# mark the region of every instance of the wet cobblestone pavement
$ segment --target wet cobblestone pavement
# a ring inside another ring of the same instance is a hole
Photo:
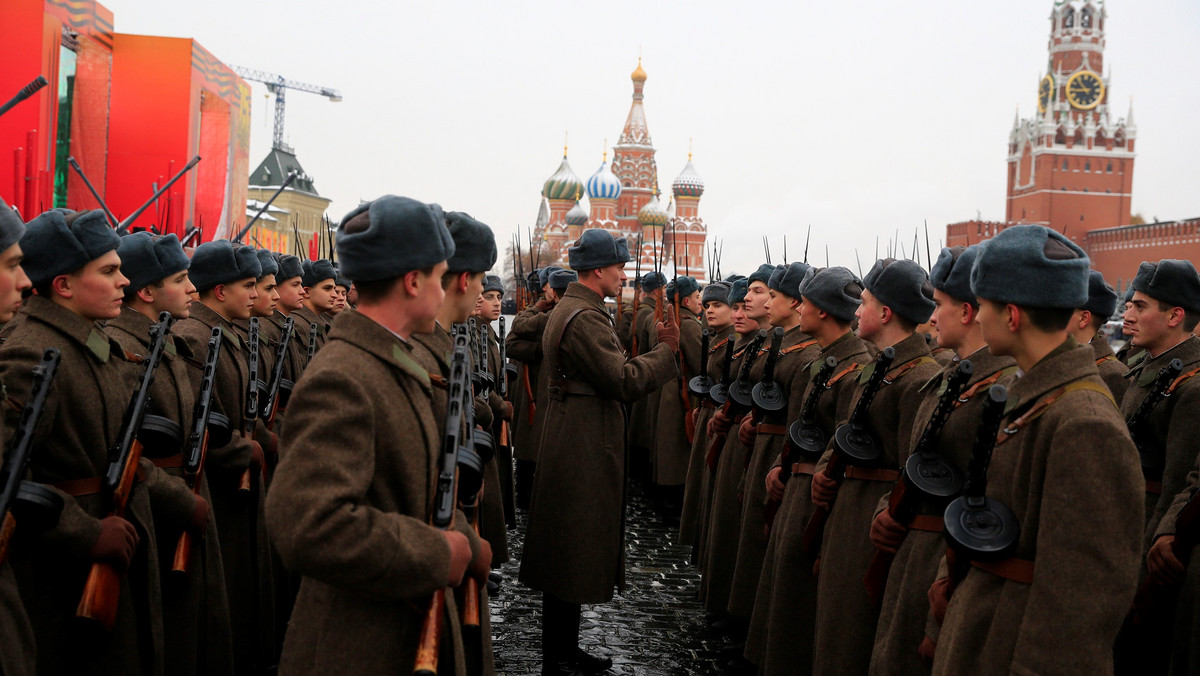
[[[628,510],[627,531],[627,589],[608,603],[583,607],[580,644],[590,652],[610,656],[614,663],[611,674],[665,675],[724,674],[720,666],[730,659],[719,651],[729,643],[708,631],[702,606],[695,600],[700,574],[688,561],[691,548],[677,544],[678,515],[658,512],[638,488],[633,488]],[[518,513],[518,529],[509,532],[512,561],[503,566],[504,584],[497,596],[490,600],[497,674],[511,676],[540,673],[540,595],[517,582],[525,519],[524,513]]]

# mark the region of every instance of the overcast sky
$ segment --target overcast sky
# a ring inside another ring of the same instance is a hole
[[[774,254],[787,233],[790,259],[798,258],[808,223],[813,229],[809,261],[824,264],[826,244],[833,263],[853,267],[856,247],[867,267],[878,236],[885,245],[898,229],[907,249],[926,218],[936,247],[946,224],[973,218],[1004,220],[1007,140],[1017,108],[1025,118],[1035,111],[1038,80],[1045,71],[1052,0],[955,0],[820,2],[417,2],[216,0],[182,3],[157,0],[102,0],[113,12],[118,32],[193,37],[222,60],[342,90],[343,103],[299,92],[287,94],[286,137],[321,194],[334,200],[328,215],[336,221],[361,200],[393,192],[467,212],[493,226],[503,247],[517,227],[533,226],[543,184],[560,162],[564,132],[570,132],[570,164],[583,181],[599,167],[605,144],[615,145],[630,105],[632,71],[641,52],[648,77],[644,102],[664,193],[686,163],[689,139],[694,139],[694,165],[707,184],[700,208],[711,236],[724,242],[723,272],[745,271],[762,261],[762,235],[770,235]],[[1200,4],[1192,0],[1119,0],[1108,5],[1106,69],[1113,76],[1108,94],[1115,118],[1125,116],[1133,96],[1138,130],[1133,209],[1150,220],[1200,217],[1200,121]],[[250,167],[270,150],[272,102],[255,83]]]

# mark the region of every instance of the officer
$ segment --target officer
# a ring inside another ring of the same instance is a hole
[[[980,306],[978,321],[992,354],[1012,356],[1023,373],[1009,391],[1009,402],[988,470],[987,496],[1012,510],[1020,527],[1014,555],[999,561],[971,561],[954,575],[961,579],[945,607],[950,577],[940,578],[930,592],[933,618],[944,617],[936,647],[933,674],[996,673],[1111,673],[1113,643],[1136,587],[1141,536],[1142,484],[1135,450],[1110,394],[1096,370],[1094,352],[1069,336],[1067,325],[1075,309],[1086,303],[1089,260],[1082,250],[1063,235],[1036,224],[1008,227],[986,243],[973,268],[970,284]],[[1063,641],[1063,627],[1070,627],[1070,641]]]
[[[614,587],[623,583],[624,436],[619,421],[623,420],[622,405],[659,388],[677,375],[673,355],[680,335],[669,314],[656,328],[658,346],[627,363],[603,300],[618,293],[625,278],[624,266],[630,259],[626,242],[601,229],[591,229],[568,249],[570,267],[580,273],[580,281],[571,284],[549,320],[543,340],[544,370],[551,374],[550,398],[545,415],[545,431],[534,486],[520,576],[523,583],[543,593],[543,674],[597,673],[611,666],[611,660],[583,652],[578,646],[581,603],[605,603],[612,599]]]
[[[437,458],[445,431],[436,426],[431,397],[446,398],[446,391],[434,389],[427,370],[413,357],[413,331],[432,332],[444,294],[441,279],[455,250],[440,208],[407,198],[386,195],[349,213],[339,226],[337,246],[345,271],[358,285],[359,307],[340,316],[326,346],[308,367],[293,396],[281,459],[268,499],[267,522],[285,565],[304,576],[283,649],[280,672],[294,674],[411,674],[430,595],[446,588],[438,674],[464,674],[466,659],[453,591],[468,572],[477,580],[486,579],[489,557],[459,513],[451,531],[429,526],[438,470]]]
[[[1129,369],[1117,359],[1107,338],[1103,333],[1103,327],[1116,310],[1118,298],[1115,290],[1107,284],[1099,271],[1091,270],[1089,274],[1088,300],[1085,306],[1076,309],[1069,326],[1072,336],[1081,344],[1090,344],[1096,354],[1096,364],[1101,376],[1112,392],[1116,401],[1121,402],[1129,382],[1125,377]]]

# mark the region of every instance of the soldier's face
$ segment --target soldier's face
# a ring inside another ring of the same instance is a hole
[[[327,312],[333,307],[336,291],[336,285],[333,279],[326,279],[308,289],[309,299],[309,303],[315,312]]]
[[[299,277],[292,277],[276,287],[276,291],[279,297],[277,302],[277,306],[281,311],[289,314],[298,310],[303,306],[303,292],[302,279]]]
[[[92,261],[76,272],[61,276],[64,280],[58,293],[66,305],[77,314],[93,321],[114,318],[119,315],[123,301],[123,289],[129,284],[129,280],[120,272],[120,259],[115,249]]]
[[[757,322],[750,319],[746,313],[744,303],[734,303],[732,311],[732,321],[735,331],[740,335],[747,335],[757,330],[758,328]]]
[[[0,322],[7,322],[18,312],[22,303],[22,292],[31,288],[31,283],[21,265],[23,254],[18,244],[13,244],[0,254]]]
[[[800,320],[799,325],[801,331],[813,335],[819,329],[821,320],[821,310],[811,303],[810,301],[804,300],[800,306],[799,311]]]
[[[745,311],[748,318],[756,322],[766,319],[768,317],[766,304],[769,298],[769,291],[767,285],[760,281],[755,281],[749,285],[745,299]]]
[[[156,312],[168,311],[176,319],[188,318],[190,314],[190,305],[196,288],[191,282],[187,271],[182,271],[163,280],[161,287],[154,289],[155,299],[154,308]]]
[[[251,277],[219,286],[223,289],[222,295],[217,299],[222,303],[223,309],[230,319],[249,319],[255,302],[258,296],[255,278]]]
[[[964,324],[964,305],[951,296],[939,290],[934,290],[935,309],[930,321],[936,329],[937,342],[939,346],[955,350],[962,343],[962,339],[967,328]]]
[[[1183,314],[1182,308],[1169,307],[1163,311],[1158,301],[1136,290],[1130,304],[1124,315],[1124,323],[1128,326],[1126,330],[1133,345],[1148,349],[1153,355],[1170,346],[1177,338],[1172,336],[1172,329],[1178,326]]]
[[[256,289],[258,296],[255,301],[253,307],[253,315],[257,317],[271,317],[280,297],[275,279],[275,274],[265,275],[259,279],[256,285]]]
[[[441,283],[448,266],[444,260],[433,267],[429,275],[421,271],[414,271],[406,274],[404,280],[405,292],[411,299],[410,322],[415,332],[426,333],[432,332],[436,325],[436,319],[441,308],[446,299],[446,292]]]
[[[707,323],[710,328],[714,330],[720,330],[731,325],[733,321],[733,309],[727,304],[720,301],[709,301],[705,306],[705,314]]]
[[[501,296],[500,292],[494,291],[489,291],[484,293],[481,299],[480,316],[488,322],[498,319],[501,313]]]
[[[796,311],[792,307],[792,299],[784,294],[769,288],[766,308],[769,323],[773,326],[786,326],[790,321],[796,317]]]
[[[976,321],[979,325],[984,339],[992,353],[998,355],[1013,355],[1012,348],[1015,341],[1014,333],[1009,329],[1011,314],[1010,306],[985,299],[979,298],[979,310],[976,316]]]
[[[862,302],[855,314],[859,321],[858,334],[864,340],[874,342],[883,326],[883,315],[884,307],[881,302],[868,291],[864,289],[862,293]]]

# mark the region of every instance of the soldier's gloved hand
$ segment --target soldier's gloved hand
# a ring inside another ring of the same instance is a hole
[[[492,551],[488,541],[481,539],[479,554],[471,561],[468,571],[472,579],[485,584],[490,573],[492,557]]]
[[[744,417],[739,426],[738,437],[740,442],[749,449],[754,446],[757,433],[757,428],[753,419],[753,413]]]
[[[709,435],[714,436],[718,434],[727,434],[732,425],[732,419],[725,413],[723,409],[718,409],[709,421]]]
[[[95,561],[102,561],[113,565],[123,571],[128,569],[140,540],[139,536],[133,524],[119,516],[107,516],[100,521],[101,530],[89,554],[89,558]]]
[[[836,497],[838,486],[837,482],[829,476],[823,471],[814,474],[811,486],[812,501],[815,505],[829,510]]]
[[[918,648],[918,655],[927,661],[927,662],[932,663],[935,657],[936,645],[928,636],[925,636]]]
[[[770,470],[766,477],[766,488],[768,496],[771,500],[777,502],[782,500],[786,486],[780,479],[783,469],[782,467],[775,467]]]
[[[1173,544],[1175,540],[1175,535],[1164,535],[1156,540],[1149,551],[1147,558],[1147,566],[1149,574],[1163,584],[1173,585],[1182,583],[1187,569],[1174,554]]]
[[[548,299],[544,298],[535,303],[533,306],[541,312],[546,312],[554,307],[554,302]]]
[[[674,321],[674,315],[672,306],[668,306],[664,312],[663,321],[656,324],[657,339],[659,343],[664,343],[668,345],[672,351],[678,351],[679,347],[679,328]]]
[[[950,579],[947,577],[937,579],[931,586],[927,594],[933,618],[940,624],[944,621],[950,599]]]
[[[886,553],[895,554],[902,543],[908,531],[907,527],[897,521],[890,515],[888,510],[884,508],[874,519],[871,526],[869,537],[876,548]]]
[[[196,494],[195,499],[195,503],[192,514],[187,525],[192,530],[199,533],[203,533],[206,529],[207,525],[207,521],[210,511],[210,504],[202,497]]]
[[[450,561],[447,573],[446,585],[450,587],[456,587],[460,585],[467,570],[472,561],[470,545],[466,536],[454,530],[447,530],[442,532],[450,549]]]

